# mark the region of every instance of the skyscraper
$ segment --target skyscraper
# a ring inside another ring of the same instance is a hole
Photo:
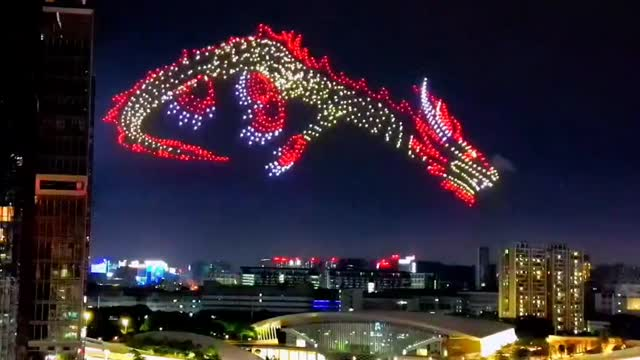
[[[75,356],[80,353],[82,344],[84,293],[87,269],[88,247],[90,228],[90,205],[93,111],[93,12],[86,0],[70,1],[47,0],[39,12],[39,41],[36,54],[34,92],[36,103],[33,117],[23,120],[30,125],[22,140],[30,144],[24,155],[25,170],[21,185],[25,190],[22,198],[27,200],[21,215],[21,236],[18,267],[19,295],[17,341],[19,359],[30,358],[34,355],[67,353]]]
[[[583,252],[569,249],[566,245],[553,245],[547,248],[537,247],[532,247],[525,243],[519,243],[504,250],[501,257],[499,285],[499,317],[504,318],[514,318],[526,316],[533,316],[550,319],[556,332],[564,332],[579,333],[585,329],[584,310],[584,288],[585,282],[584,273],[585,269]]]
[[[490,273],[490,268],[489,248],[484,246],[478,248],[477,258],[475,272],[476,270],[475,286],[476,290],[484,290],[488,286]]]

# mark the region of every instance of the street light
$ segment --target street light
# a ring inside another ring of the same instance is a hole
[[[121,318],[121,324],[123,325],[124,329],[124,334],[128,333],[127,332],[128,326],[130,322],[130,319],[125,317]]]
[[[86,323],[88,324],[92,318],[93,315],[92,312],[88,311],[86,311],[83,313],[83,317]]]

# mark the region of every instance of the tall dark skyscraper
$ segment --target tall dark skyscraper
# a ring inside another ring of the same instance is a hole
[[[475,282],[475,286],[476,290],[485,290],[489,286],[490,280],[490,265],[489,248],[484,246],[478,248],[478,252],[476,265],[475,272],[476,270]]]
[[[12,136],[11,148],[2,151],[2,216],[0,223],[6,244],[0,242],[0,263],[6,263],[7,273],[16,275],[18,285],[17,336],[14,342],[17,359],[39,359],[48,354],[70,354],[77,357],[82,350],[83,314],[90,228],[90,203],[94,89],[93,68],[93,31],[94,13],[86,0],[70,1],[47,0],[32,11],[34,22],[29,24],[28,35],[24,45],[32,45],[33,56],[25,55],[30,65],[19,67],[27,70],[18,90],[22,96],[6,103],[13,113],[20,115],[8,130]],[[3,262],[11,253],[12,259]]]

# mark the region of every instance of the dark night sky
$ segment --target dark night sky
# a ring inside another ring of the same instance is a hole
[[[521,240],[537,243],[562,242],[588,251],[596,262],[638,262],[640,175],[637,146],[634,139],[640,129],[637,86],[640,82],[638,32],[633,12],[608,2],[564,4],[527,6],[512,1],[510,6],[471,2],[464,6],[445,1],[409,1],[374,3],[313,1],[270,4],[247,1],[139,1],[112,0],[99,2],[97,10],[95,170],[92,256],[159,258],[181,263],[197,259],[227,259],[236,263],[253,263],[258,257],[275,255],[326,256],[381,256],[391,252],[414,253],[419,257],[453,263],[472,263],[477,245],[494,247]],[[396,95],[417,102],[409,87],[428,75],[433,91],[450,103],[450,109],[462,123],[467,138],[490,157],[498,155],[510,160],[516,170],[504,173],[501,183],[470,209],[440,189],[436,181],[413,162],[381,141],[341,125],[312,145],[302,161],[279,179],[268,178],[263,168],[272,149],[250,148],[238,139],[240,114],[220,116],[213,121],[225,124],[234,131],[217,133],[205,127],[192,137],[236,158],[233,164],[185,163],[130,153],[117,145],[114,127],[101,121],[113,95],[130,87],[149,70],[175,61],[183,49],[218,44],[233,35],[251,35],[260,21],[279,29],[298,30],[315,56],[328,55],[335,67],[357,78],[366,77],[375,87],[386,86]]]

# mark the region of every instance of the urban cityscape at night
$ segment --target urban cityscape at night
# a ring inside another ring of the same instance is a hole
[[[638,258],[640,199],[635,137],[639,130],[637,98],[640,31],[630,4],[597,2],[531,3],[404,1],[242,2],[119,0],[43,0],[13,3],[1,31],[5,35],[0,106],[0,360],[377,360],[640,359],[640,262]]]

